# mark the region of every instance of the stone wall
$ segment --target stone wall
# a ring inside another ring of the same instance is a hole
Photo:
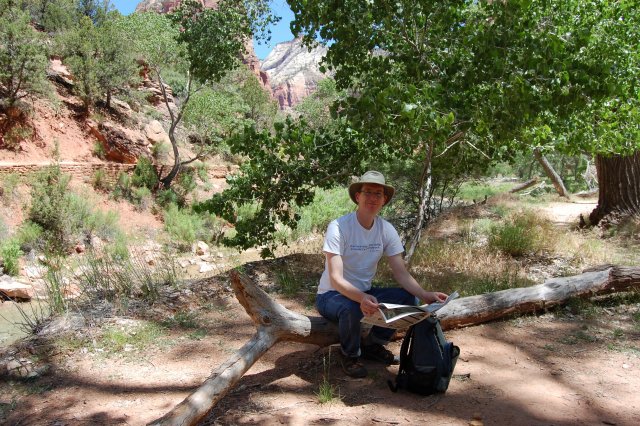
[[[105,174],[105,180],[114,185],[117,181],[118,175],[122,172],[129,174],[134,170],[136,164],[102,163],[68,163],[63,162],[59,163],[61,171],[72,176],[72,179],[83,181],[90,181],[94,174],[98,170],[103,170]],[[14,164],[8,165],[0,164],[0,180],[4,175],[14,174],[26,178],[35,173],[49,166],[49,163],[32,163],[30,164]]]
[[[59,163],[62,172],[71,175],[73,179],[86,182],[90,182],[96,171],[101,169],[105,174],[105,180],[111,184],[116,184],[120,172],[131,174],[135,168],[136,164],[106,163],[89,163],[67,162]],[[4,164],[0,163],[0,181],[4,175],[14,174],[26,178],[38,171],[48,167],[51,163],[11,164]],[[237,166],[216,165],[207,167],[209,177],[216,179],[224,179],[230,173],[237,170]],[[165,170],[164,174],[168,173]]]

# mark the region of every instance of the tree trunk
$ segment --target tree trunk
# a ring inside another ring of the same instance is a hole
[[[274,344],[281,341],[290,341],[327,346],[338,342],[337,326],[321,317],[310,317],[290,311],[273,300],[250,279],[232,270],[231,280],[236,296],[256,325],[257,330],[253,338],[226,362],[216,369],[208,379],[188,397],[163,417],[150,424],[157,425],[195,425],[232,389],[246,371]],[[444,329],[478,324],[510,315],[541,311],[560,304],[573,297],[589,297],[593,295],[622,291],[633,288],[640,288],[640,268],[605,265],[577,276],[552,279],[543,284],[531,287],[513,289],[454,300],[437,313]]]
[[[432,165],[433,143],[429,142],[426,147],[426,155],[420,180],[419,195],[419,201],[416,224],[410,240],[409,246],[406,251],[405,260],[406,264],[410,263],[412,257],[417,247],[420,240],[422,229],[424,225],[424,219],[425,213],[430,197],[432,182]]]
[[[533,178],[524,183],[513,188],[508,192],[510,193],[516,193],[520,191],[524,190],[538,183],[539,180],[537,176]]]
[[[640,150],[629,156],[614,155],[608,157],[597,155],[595,161],[599,190],[598,204],[589,217],[590,224],[595,226],[606,216],[612,213],[618,213],[625,216],[640,213]]]
[[[556,191],[560,196],[568,198],[571,197],[565,186],[563,182],[561,177],[555,171],[545,156],[544,156],[539,148],[535,148],[533,152],[536,159],[540,164],[545,172],[547,176],[552,182]]]

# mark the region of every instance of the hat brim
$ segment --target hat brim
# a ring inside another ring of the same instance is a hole
[[[393,197],[395,193],[395,188],[389,185],[382,184],[378,182],[355,182],[350,185],[348,190],[351,200],[357,205],[357,201],[355,197],[356,193],[360,192],[363,185],[366,184],[379,185],[383,187],[386,198],[385,206],[390,202]]]

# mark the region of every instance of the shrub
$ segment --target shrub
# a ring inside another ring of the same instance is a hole
[[[131,199],[131,192],[132,188],[131,177],[127,173],[119,172],[117,182],[113,190],[113,195],[116,200],[123,199]]]
[[[61,172],[59,165],[53,165],[38,173],[31,189],[31,204],[28,216],[29,220],[39,225],[45,232],[43,236],[48,249],[60,253],[65,252],[70,243],[69,223],[66,219],[66,214],[68,210],[67,190],[70,177]]]
[[[131,185],[139,188],[144,187],[150,190],[155,189],[158,183],[158,178],[157,173],[152,163],[148,158],[144,157],[140,157],[137,163],[131,178]]]
[[[153,202],[153,197],[150,189],[144,187],[137,187],[132,190],[131,198],[133,203],[137,206],[138,210],[142,211],[146,211],[150,208]]]
[[[172,204],[178,205],[178,196],[171,187],[168,189],[163,189],[158,191],[156,195],[156,201],[160,206],[164,207],[168,206]]]
[[[0,248],[0,258],[2,258],[2,262],[3,268],[4,273],[9,275],[14,276],[18,275],[20,271],[19,263],[19,259],[23,254],[20,249],[19,243],[15,239],[11,239],[3,244]]]
[[[152,156],[157,160],[161,161],[166,159],[167,158],[170,151],[171,150],[170,145],[164,142],[158,142],[153,145],[152,150]]]
[[[352,204],[347,192],[342,187],[328,190],[318,190],[315,195],[313,202],[299,210],[300,219],[293,237],[298,238],[304,235],[314,232],[324,232],[329,223],[334,219],[347,213],[353,210]]]
[[[23,251],[28,252],[37,248],[41,247],[43,241],[42,240],[43,228],[36,223],[27,220],[19,227],[16,233],[16,239],[20,247]]]
[[[20,177],[15,173],[11,173],[4,176],[3,175],[2,184],[0,188],[0,197],[8,203],[12,201],[17,195],[17,188],[20,181]]]
[[[549,223],[531,211],[526,211],[517,213],[508,218],[504,223],[493,226],[490,231],[489,238],[489,246],[512,256],[520,256],[541,250],[545,244],[551,243],[552,236]]]
[[[203,234],[204,224],[202,217],[195,213],[181,208],[173,204],[168,206],[164,213],[164,227],[170,236],[172,241],[179,249],[186,250],[190,249],[191,245],[197,240],[198,236]]]
[[[111,190],[111,186],[107,178],[106,172],[101,169],[97,169],[94,173],[92,177],[92,186],[95,190],[100,191],[107,192]]]
[[[104,146],[101,141],[96,141],[93,146],[93,155],[101,159],[105,159],[106,155],[106,151]]]

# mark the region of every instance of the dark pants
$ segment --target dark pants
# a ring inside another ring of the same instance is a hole
[[[316,296],[316,307],[319,313],[328,320],[338,324],[341,348],[344,355],[351,357],[356,357],[360,355],[361,333],[361,320],[363,315],[359,304],[336,291],[330,291]],[[387,303],[411,305],[416,305],[416,298],[408,292],[402,288],[374,288],[365,293],[375,296],[379,303]],[[373,326],[367,338],[368,343],[387,344],[396,330],[388,328]]]

